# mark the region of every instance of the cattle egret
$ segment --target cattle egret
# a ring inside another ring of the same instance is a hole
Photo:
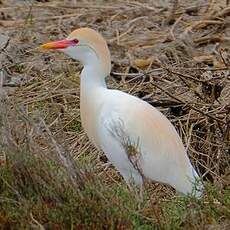
[[[90,140],[105,153],[107,157],[117,169],[123,177],[128,185],[136,185],[141,187],[145,178],[170,185],[179,192],[186,195],[193,194],[198,197],[202,195],[203,186],[197,173],[191,164],[184,147],[182,141],[174,127],[166,117],[159,111],[141,99],[118,90],[108,89],[105,82],[105,78],[110,74],[111,66],[110,53],[106,42],[102,36],[97,32],[88,28],[81,28],[72,32],[66,39],[58,41],[51,42],[41,45],[41,48],[48,49],[57,49],[68,55],[72,58],[82,63],[84,67],[81,73],[80,80],[80,106],[81,120],[84,128]],[[131,153],[130,149],[137,149]]]

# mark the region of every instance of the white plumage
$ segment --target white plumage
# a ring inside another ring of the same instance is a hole
[[[82,123],[84,128],[90,139],[98,148],[102,149],[108,158],[117,169],[128,184],[142,185],[144,177],[160,182],[171,185],[179,192],[185,194],[190,194],[193,192],[198,197],[202,194],[203,186],[198,175],[190,162],[180,137],[171,123],[163,114],[149,104],[138,98],[117,90],[107,89],[105,81],[105,77],[109,75],[111,66],[110,55],[107,45],[102,36],[92,29],[84,28],[73,31],[65,40],[47,43],[40,47],[50,49],[59,49],[73,58],[81,62],[84,66],[81,76],[81,85],[80,106]],[[136,151],[128,151],[135,149]]]

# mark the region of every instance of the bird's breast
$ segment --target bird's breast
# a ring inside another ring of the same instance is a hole
[[[98,121],[103,102],[103,100],[101,100],[99,94],[87,94],[81,93],[80,102],[80,112],[82,125],[90,140],[97,146],[95,147],[99,147],[99,143],[97,131],[98,127]]]

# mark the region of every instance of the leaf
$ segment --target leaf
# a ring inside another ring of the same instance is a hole
[[[143,69],[144,69],[150,66],[150,65],[154,65],[158,67],[162,66],[161,65],[160,61],[159,60],[159,59],[152,57],[145,59],[135,59],[133,65],[138,68]]]

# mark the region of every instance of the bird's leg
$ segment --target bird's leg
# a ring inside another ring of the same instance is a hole
[[[142,204],[144,200],[143,195],[144,190],[143,186],[144,188],[143,183],[139,188],[139,193],[140,201]]]
[[[136,185],[133,183],[129,181],[130,182],[126,182],[129,190],[133,193],[135,197],[138,202],[138,209],[142,208],[141,207],[141,203],[142,204],[144,200],[143,195],[144,187],[143,189],[143,184],[137,185]]]
[[[144,200],[143,197],[143,184],[137,187],[136,185],[135,190],[135,196],[138,202],[138,209],[141,209],[141,205],[142,205]]]

